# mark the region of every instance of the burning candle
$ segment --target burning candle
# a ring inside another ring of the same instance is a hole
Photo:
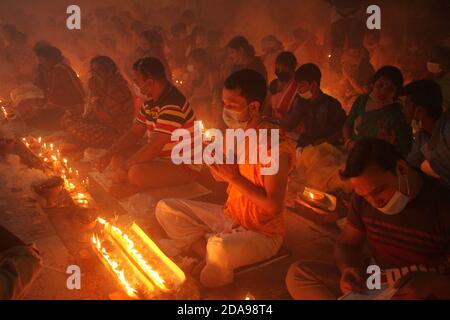
[[[59,163],[58,158],[54,155],[51,156],[53,168],[56,172],[58,169]]]
[[[47,144],[45,142],[43,146],[45,150],[46,148],[47,150]]]
[[[320,201],[324,199],[326,197],[323,194],[315,192],[309,191],[308,194],[308,196],[311,200],[316,201]]]
[[[245,300],[255,300],[255,298],[252,294],[248,293],[247,293],[244,299]]]
[[[37,140],[39,144],[41,144],[42,138],[40,137],[39,136]]]
[[[30,146],[30,145],[27,141],[25,144],[28,149]]]
[[[63,160],[63,163],[66,168],[68,164],[68,161],[65,157]],[[71,169],[69,172],[70,174]]]
[[[57,152],[57,156],[59,160],[60,157],[60,151],[58,148],[56,152]]]
[[[80,171],[76,170],[75,173],[77,180],[79,177],[79,172]]]
[[[53,143],[51,143],[50,146],[50,151],[53,151],[54,147]]]

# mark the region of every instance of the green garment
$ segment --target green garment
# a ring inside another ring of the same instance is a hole
[[[411,126],[407,123],[400,104],[394,103],[377,110],[369,111],[365,111],[366,105],[369,99],[369,95],[361,95],[354,103],[347,118],[346,124],[353,129],[353,140],[359,140],[365,138],[378,138],[382,129],[383,129],[390,133],[392,130],[395,135],[395,145],[404,157],[410,152],[412,142],[412,131]]]

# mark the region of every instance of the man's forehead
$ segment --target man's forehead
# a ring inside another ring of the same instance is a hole
[[[387,183],[390,175],[392,174],[379,168],[375,166],[369,166],[360,176],[356,177],[350,178],[350,182],[351,182],[355,190],[359,194],[368,194],[377,188],[381,187]]]
[[[300,81],[299,80],[298,85],[301,87],[306,87],[310,85],[310,83],[308,81],[304,80]]]
[[[224,88],[223,93],[223,99],[228,101],[239,102],[240,102],[245,99],[241,94],[241,90],[239,88],[237,89],[232,89],[232,90]]]

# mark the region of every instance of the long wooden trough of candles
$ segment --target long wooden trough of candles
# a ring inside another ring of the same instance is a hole
[[[130,299],[155,299],[171,297],[178,294],[186,279],[184,272],[171,260],[167,257],[136,223],[128,221],[123,216],[113,223],[100,217],[96,219],[97,225],[90,239],[93,250],[107,270],[123,290]],[[79,207],[89,209],[95,206],[94,200],[87,190],[86,180],[80,181],[78,171],[68,166],[68,162],[53,144],[44,143],[41,138],[25,137],[20,141],[48,176],[52,175],[60,177],[64,180],[64,187],[75,205]]]
[[[22,138],[21,143],[25,146],[27,151],[31,154],[37,163],[48,176],[59,176],[63,181],[65,190],[69,196],[73,204],[79,207],[87,209],[97,207],[94,200],[87,190],[89,184],[89,180],[88,178],[81,180],[78,170],[74,169],[68,165],[68,160],[62,157],[61,152],[52,143],[48,143],[43,142],[41,137],[36,138],[31,136]]]
[[[116,223],[109,222],[99,217],[97,220],[99,228],[98,231],[92,234],[91,241],[92,246],[97,255],[111,275],[117,282],[129,298],[134,299],[157,299],[178,291],[186,280],[184,272],[158,248],[158,247],[144,232],[134,221],[130,224],[123,226]]]

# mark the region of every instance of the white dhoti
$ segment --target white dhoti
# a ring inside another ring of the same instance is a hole
[[[180,249],[187,249],[195,242],[202,238],[206,240],[206,264],[199,277],[203,285],[211,287],[224,285],[232,282],[234,277],[234,270],[240,267],[263,261],[276,255],[282,245],[283,237],[272,238],[260,233],[248,230],[236,223],[224,213],[223,206],[202,202],[178,199],[166,199],[158,202],[156,209],[156,218],[164,230]]]

